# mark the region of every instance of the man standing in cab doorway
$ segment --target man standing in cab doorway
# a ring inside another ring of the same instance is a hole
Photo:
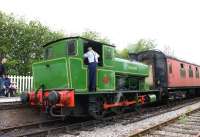
[[[96,91],[96,69],[98,62],[98,58],[100,57],[98,53],[93,50],[92,47],[88,47],[88,52],[84,54],[84,57],[89,59],[88,60],[89,65],[88,63],[89,77],[89,90],[90,92],[95,91]]]

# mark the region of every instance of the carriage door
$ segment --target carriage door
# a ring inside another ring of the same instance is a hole
[[[172,60],[171,62],[168,58],[167,60],[167,64],[168,74],[168,85],[169,83],[168,87],[169,86],[172,84],[173,84],[173,82],[174,76],[172,68]],[[180,68],[184,67],[181,65],[183,64],[179,65],[182,66]],[[181,71],[181,70],[180,69],[180,71]],[[181,74],[181,76],[182,76],[182,75]]]

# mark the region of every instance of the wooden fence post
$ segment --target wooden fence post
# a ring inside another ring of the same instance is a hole
[[[26,92],[31,92],[29,91],[33,90],[33,77],[31,76],[23,76],[9,75],[8,78],[10,78],[11,82],[12,83],[16,86],[17,90],[19,93]]]

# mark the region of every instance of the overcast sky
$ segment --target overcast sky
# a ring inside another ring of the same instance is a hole
[[[0,0],[0,10],[7,13],[12,13],[19,17],[23,17],[29,20],[38,20],[49,27],[54,30],[62,30],[67,34],[78,34],[88,29],[99,32],[103,36],[108,37],[114,45],[116,45],[118,49],[122,49],[129,44],[133,43],[142,38],[155,40],[158,45],[158,49],[162,49],[166,46],[170,46],[174,51],[175,56],[185,60],[200,64],[200,0]]]

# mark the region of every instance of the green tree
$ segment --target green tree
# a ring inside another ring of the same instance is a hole
[[[103,37],[100,35],[101,34],[95,31],[91,31],[90,30],[83,32],[81,35],[82,37],[93,40],[98,41],[104,43],[110,44],[110,40],[106,37]]]
[[[8,37],[9,37],[9,36],[8,32],[6,28],[8,27],[8,23],[12,23],[13,19],[8,17],[9,16],[5,16],[5,14],[0,12],[0,60],[5,57],[6,57],[6,55],[9,51],[9,50],[11,47],[11,42]]]
[[[117,51],[118,55],[117,53],[118,57],[124,58],[128,58],[128,54],[131,53],[137,53],[139,52],[153,49],[157,46],[153,40],[149,40],[141,39],[139,41],[133,44],[129,44],[128,47],[120,51]]]
[[[128,59],[128,54],[129,52],[127,48],[125,48],[121,50],[116,50],[115,55],[117,57],[121,58]]]
[[[8,72],[9,74],[24,75],[31,73],[31,67],[32,63],[41,59],[42,57],[42,53],[43,51],[42,46],[48,42],[55,40],[64,36],[62,33],[58,32],[52,32],[48,27],[44,26],[39,22],[37,21],[33,21],[27,22],[23,19],[17,19],[12,15],[7,15],[1,12],[0,13],[0,52],[1,56],[0,57],[6,57],[8,60],[7,64]]]
[[[128,49],[130,53],[137,53],[143,51],[154,49],[156,46],[155,42],[152,40],[150,40],[140,39],[137,43],[128,45]]]

